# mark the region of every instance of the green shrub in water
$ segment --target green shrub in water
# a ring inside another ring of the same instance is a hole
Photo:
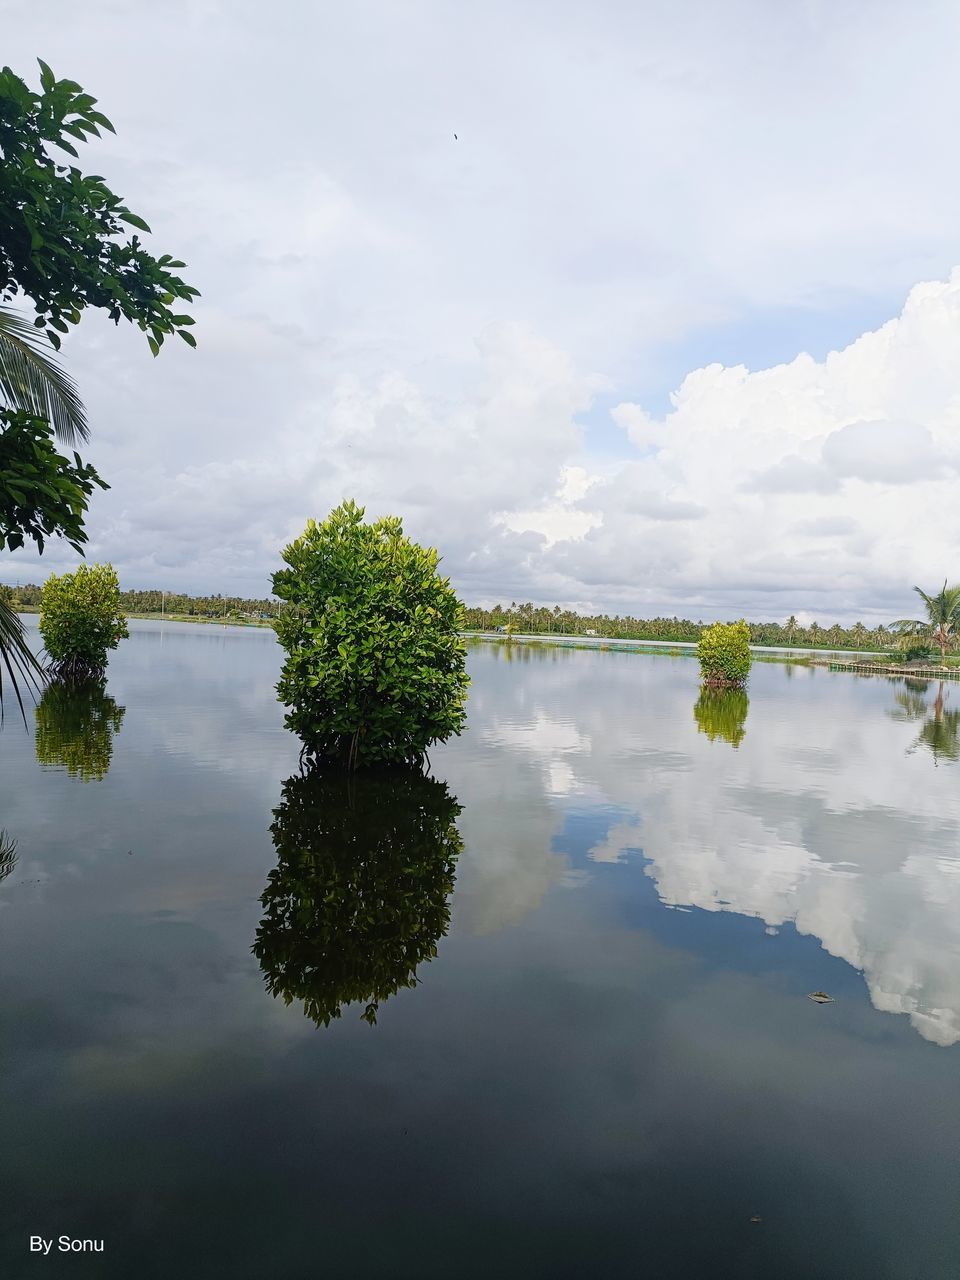
[[[289,708],[285,724],[302,738],[307,756],[355,768],[359,765],[421,762],[430,745],[462,732],[467,685],[462,606],[446,579],[439,575],[437,551],[418,546],[403,535],[401,520],[390,516],[367,525],[362,508],[349,501],[334,510],[322,524],[310,520],[303,535],[282,551],[287,568],[274,574],[274,593],[290,605],[277,620],[277,633],[287,654],[278,688],[279,699]]]
[[[120,640],[128,636],[125,616],[121,613],[119,584],[116,572],[110,564],[81,565],[72,573],[50,576],[42,587],[40,631],[54,673],[58,678],[76,681],[100,677],[106,668],[109,650],[116,648]]]
[[[750,636],[748,624],[743,620],[732,623],[715,623],[705,628],[701,635],[697,649],[704,684],[716,687],[742,687],[746,682],[752,662],[752,656],[749,648]]]

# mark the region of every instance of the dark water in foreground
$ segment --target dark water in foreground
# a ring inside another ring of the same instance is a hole
[[[960,768],[957,743],[960,691],[758,664],[746,699],[698,705],[694,662],[629,654],[475,647],[468,733],[432,756],[436,783],[395,795],[288,784],[299,759],[273,695],[280,656],[270,632],[135,623],[112,663],[106,696],[73,710],[47,702],[26,734],[9,710],[0,737],[0,825],[17,843],[15,860],[0,854],[0,1276],[272,1278],[595,1277],[929,1280],[960,1275]],[[31,1256],[29,1236],[103,1239],[103,1254]],[[364,991],[392,989],[369,1025]],[[431,946],[414,989],[401,985]],[[820,1007],[805,997],[818,989],[836,998]]]

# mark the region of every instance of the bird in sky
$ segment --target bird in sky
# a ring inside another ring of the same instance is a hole
[[[458,136],[455,132],[454,135],[453,134],[455,140],[458,140]]]

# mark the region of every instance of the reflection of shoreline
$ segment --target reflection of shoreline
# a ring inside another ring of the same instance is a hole
[[[946,707],[946,701],[948,696],[943,679],[938,682],[932,703],[926,697],[931,681],[912,679],[903,679],[904,688],[894,695],[900,710],[887,713],[895,720],[923,721],[918,736],[909,751],[925,748],[932,754],[936,764],[942,759],[955,762],[960,756],[960,710]]]
[[[665,852],[652,855],[645,868],[665,905],[728,912],[762,920],[771,929],[791,922],[799,933],[818,938],[825,950],[862,972],[875,1009],[905,1015],[924,1038],[945,1047],[960,1042],[960,833],[957,821],[876,804],[831,806],[821,793],[766,786],[755,776],[748,785],[738,777],[726,777],[695,804],[676,794],[667,798]],[[942,683],[928,703],[925,684],[907,681],[895,695],[898,709],[886,713],[892,720],[922,723],[920,734],[907,753],[926,747],[937,762],[960,758],[960,712],[947,708]],[[761,778],[770,755],[769,744],[755,756]],[[644,842],[647,852],[662,843],[646,832]],[[701,806],[707,806],[714,820],[707,822]],[[844,752],[833,752],[832,759],[843,763]],[[838,790],[843,790],[843,769],[840,763]],[[885,769],[895,767],[888,754]]]
[[[553,839],[567,809],[605,815],[606,826],[593,840],[587,863],[629,863],[628,850],[643,848],[649,875],[663,904],[754,917],[773,929],[789,922],[864,976],[875,1009],[906,1015],[924,1039],[947,1047],[960,1039],[960,812],[943,753],[938,776],[927,750],[903,756],[916,739],[916,726],[890,723],[885,681],[846,681],[796,666],[789,686],[785,668],[756,671],[747,730],[735,752],[703,736],[692,712],[699,689],[679,666],[569,655],[569,662],[535,664],[487,698],[482,721],[471,726],[508,761],[503,768],[516,809],[541,813],[539,843],[511,839],[521,867],[561,853]],[[925,714],[936,719],[936,699]],[[473,859],[469,838],[464,865]]]

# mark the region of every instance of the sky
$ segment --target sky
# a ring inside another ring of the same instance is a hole
[[[347,497],[375,515],[399,514],[410,537],[438,548],[455,587],[468,604],[526,601],[617,613],[879,622],[914,613],[912,585],[934,590],[960,570],[960,171],[954,162],[960,105],[960,11],[951,3],[689,0],[454,4],[447,0],[256,5],[242,0],[0,2],[5,62],[36,86],[38,56],[96,96],[118,133],[83,149],[82,168],[101,174],[151,226],[150,249],[186,260],[185,278],[199,288],[195,351],[171,341],[154,361],[141,334],[90,312],[62,347],[93,424],[87,455],[112,487],[90,503],[88,560],[113,562],[125,587],[266,596],[284,544]],[[64,545],[2,557],[0,582],[35,581],[79,562]]]

